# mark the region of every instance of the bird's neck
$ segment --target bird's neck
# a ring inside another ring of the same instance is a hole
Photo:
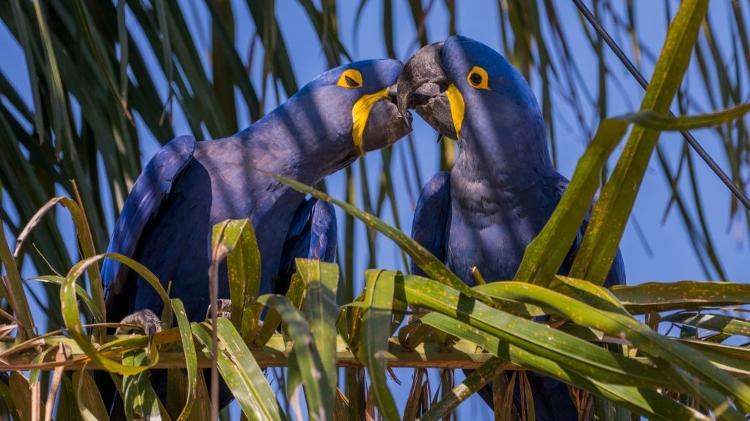
[[[490,118],[491,123],[469,119],[464,126],[462,139],[459,143],[459,154],[451,172],[452,188],[452,195],[463,196],[463,200],[468,202],[496,203],[500,206],[507,201],[509,196],[522,196],[534,193],[534,189],[555,171],[549,155],[544,125],[541,118],[533,113],[509,119],[507,115]]]
[[[288,101],[236,135],[245,147],[251,150],[256,165],[265,171],[290,177],[310,185],[316,184],[326,176],[349,164],[357,158],[345,133],[340,133],[333,124],[328,123],[326,118],[311,112],[313,105],[293,96]]]

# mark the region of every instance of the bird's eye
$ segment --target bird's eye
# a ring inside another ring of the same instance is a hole
[[[489,90],[489,78],[486,70],[478,66],[474,66],[469,72],[467,76],[467,81],[469,85],[476,89],[480,89]]]
[[[363,79],[361,74],[358,70],[349,68],[343,71],[336,85],[346,88],[358,88],[362,87],[363,83]]]

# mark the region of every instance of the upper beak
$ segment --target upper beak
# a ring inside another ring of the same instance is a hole
[[[415,106],[413,102],[414,96],[422,85],[429,84],[439,85],[447,83],[447,78],[440,64],[440,59],[439,55],[443,42],[428,45],[422,48],[415,53],[404,66],[397,80],[397,104],[399,109],[402,113]]]
[[[387,92],[388,101],[389,100],[395,104],[397,103],[397,83],[394,83],[394,84],[388,87],[386,92]]]
[[[443,135],[457,140],[460,136],[464,110],[464,102],[461,94],[445,73],[441,65],[440,51],[444,43],[440,42],[425,46],[415,53],[404,66],[397,80],[397,107],[402,114],[408,113],[408,109],[412,108],[434,128]]]

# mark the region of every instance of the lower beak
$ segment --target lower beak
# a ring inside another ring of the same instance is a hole
[[[460,137],[465,108],[463,97],[458,89],[449,79],[442,68],[440,53],[443,43],[435,43],[424,47],[415,53],[405,65],[397,81],[397,105],[402,114],[408,113],[408,109],[412,108],[435,129],[444,136],[455,139]]]

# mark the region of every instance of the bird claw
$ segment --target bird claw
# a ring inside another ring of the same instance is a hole
[[[217,317],[231,318],[231,299],[217,299]],[[210,304],[209,304],[206,315],[206,319],[211,319],[211,310],[212,308]]]
[[[125,326],[127,327],[121,327],[116,330],[116,334],[129,333],[139,328],[142,329],[145,334],[150,336],[161,331],[162,327],[161,321],[158,316],[149,309],[143,309],[130,314],[121,320],[119,324],[128,325],[135,325],[138,327]]]

